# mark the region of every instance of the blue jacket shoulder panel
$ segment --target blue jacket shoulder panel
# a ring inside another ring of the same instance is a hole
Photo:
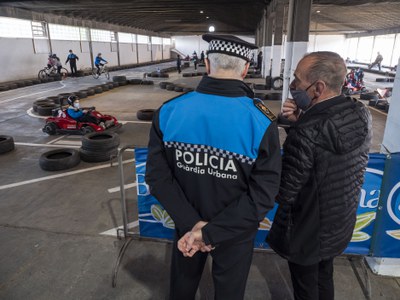
[[[73,108],[68,108],[67,111],[68,115],[73,118],[76,119],[81,117],[82,115],[83,117],[83,112],[80,110],[76,110]]]
[[[207,94],[196,92],[191,92],[174,99],[164,104],[160,109],[159,122],[164,142],[178,142],[197,145],[203,145],[247,156],[253,159],[257,158],[260,143],[265,133],[271,122],[254,104],[252,99],[245,97],[229,97]]]

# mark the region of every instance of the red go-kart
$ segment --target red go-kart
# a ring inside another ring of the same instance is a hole
[[[61,109],[55,110],[53,116],[46,119],[46,123],[42,130],[44,132],[50,135],[59,134],[57,133],[66,134],[85,134],[93,132],[110,131],[114,131],[122,127],[122,124],[118,122],[116,118],[110,115],[104,115],[97,111],[96,111],[94,107],[84,108],[84,110],[87,110],[87,114],[90,114],[96,122],[81,122],[74,119],[68,115],[67,109]]]

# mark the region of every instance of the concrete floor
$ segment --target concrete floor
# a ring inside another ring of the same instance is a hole
[[[27,113],[34,101],[40,98],[78,90],[98,84],[101,80],[85,77],[77,79],[70,78],[62,82],[54,82],[0,93],[0,134],[13,135],[16,145],[16,150],[0,156],[0,299],[165,299],[168,292],[170,244],[162,241],[134,240],[129,247],[122,261],[116,289],[111,287],[112,272],[122,241],[103,233],[122,225],[118,170],[117,164],[82,162],[71,170],[51,172],[41,170],[37,161],[43,152],[57,148],[67,147],[80,148],[80,136],[49,136],[41,131],[45,119],[31,116]],[[126,124],[120,133],[121,147],[127,145],[146,146],[150,123],[136,120],[136,111],[145,108],[157,108],[165,101],[179,94],[160,89],[157,83],[167,79],[155,79],[155,86],[124,86],[82,100],[82,106],[96,106],[99,111],[114,115]],[[267,251],[256,251],[251,269],[245,299],[292,299],[290,278],[286,262],[274,253]],[[361,273],[360,262],[351,263],[347,256],[335,259],[335,285],[336,299],[366,299],[354,269]],[[377,276],[368,271],[371,281],[372,299],[400,299],[400,279]],[[371,152],[379,151],[387,114],[372,109],[374,136]],[[199,289],[197,299],[212,299],[213,291],[208,265]],[[126,189],[129,223],[137,220],[137,200],[135,188]],[[173,63],[165,64],[113,72],[112,75],[125,75],[129,78],[141,78],[144,73]],[[201,77],[185,78],[172,72],[168,81],[177,82],[194,88]],[[135,171],[131,161],[124,164],[125,184],[135,182]],[[367,86],[372,89],[382,85],[373,81],[377,75],[366,74]],[[267,106],[277,113],[280,107],[280,101],[266,101]],[[129,161],[134,157],[131,152],[125,152],[123,159]],[[263,79],[250,79],[245,82],[263,83]],[[281,143],[286,135],[281,130]]]

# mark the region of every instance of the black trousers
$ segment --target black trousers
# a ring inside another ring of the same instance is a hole
[[[214,299],[219,300],[239,300],[243,299],[248,275],[251,264],[253,252],[253,240],[223,247],[223,246],[218,247],[210,252],[213,259],[212,266],[212,274],[215,292]],[[196,293],[206,261],[208,253],[197,252],[194,256],[190,258],[184,257],[177,247],[177,241],[175,238],[172,254],[170,288],[170,300],[188,300],[195,299]]]
[[[294,296],[295,300],[334,300],[333,267],[333,258],[331,259],[322,261],[313,265],[304,266],[288,262],[294,291]]]
[[[71,73],[73,76],[77,71],[76,61],[70,61],[70,65]]]

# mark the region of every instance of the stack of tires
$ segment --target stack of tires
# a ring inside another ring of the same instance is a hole
[[[127,84],[127,80],[126,76],[113,76],[112,78],[113,82],[118,82],[119,86],[122,86]]]
[[[54,109],[56,109],[60,108],[60,102],[59,97],[47,97],[47,98],[35,101],[33,104],[33,111],[37,113],[38,115],[43,116],[51,116]]]
[[[80,149],[80,157],[82,161],[89,162],[102,162],[109,161],[118,154],[118,147],[120,143],[120,139],[118,134],[114,133],[104,132],[96,132],[87,134],[82,137],[82,146]]]

